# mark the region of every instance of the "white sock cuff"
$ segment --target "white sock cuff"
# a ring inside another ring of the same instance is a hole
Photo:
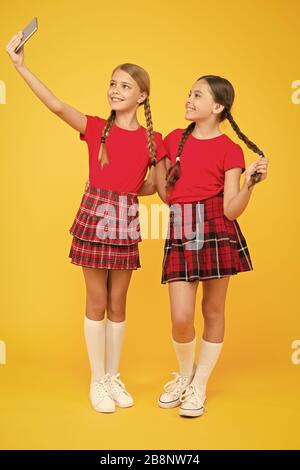
[[[115,329],[120,329],[124,327],[125,327],[126,321],[127,320],[125,320],[121,322],[115,322],[111,321],[108,317],[107,320],[107,327]]]
[[[212,347],[218,348],[220,347],[224,344],[224,340],[223,342],[210,342],[208,341],[203,339],[203,336],[200,341],[205,345],[209,345],[207,346]]]
[[[193,340],[189,342],[183,342],[185,343],[177,342],[173,339],[175,338],[172,338],[173,344],[177,347],[193,346],[196,342],[196,335]]]
[[[102,320],[95,320],[89,319],[85,314],[84,319],[84,323],[89,326],[94,327],[99,327],[105,324],[105,318]]]

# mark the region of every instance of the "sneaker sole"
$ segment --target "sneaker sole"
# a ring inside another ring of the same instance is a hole
[[[95,410],[97,412],[107,413],[111,413],[115,411],[116,411],[115,403],[111,408],[101,408],[101,406],[94,405],[90,399],[90,403],[94,411]]]
[[[113,409],[102,409],[93,407],[93,408],[96,412],[107,413],[111,413],[115,412],[115,408]]]
[[[179,400],[172,402],[169,403],[161,402],[159,399],[158,402],[159,407],[166,409],[174,408],[180,405],[181,402]]]
[[[128,408],[134,406],[134,402],[129,404],[120,404],[116,402],[115,401],[116,406],[122,408]]]
[[[199,409],[201,410],[195,409],[197,410],[189,409],[180,409],[179,411],[179,415],[182,416],[193,417],[197,417],[202,416],[205,410],[204,408]]]

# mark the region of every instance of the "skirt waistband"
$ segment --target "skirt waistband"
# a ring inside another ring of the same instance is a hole
[[[137,195],[137,193],[131,192],[123,192],[111,190],[110,189],[100,188],[93,185],[91,185],[89,181],[87,181],[85,187],[85,192],[89,192],[89,193],[97,196],[98,195],[105,195],[113,199],[113,200],[117,200],[119,196],[126,196],[128,195],[133,200],[138,200]]]

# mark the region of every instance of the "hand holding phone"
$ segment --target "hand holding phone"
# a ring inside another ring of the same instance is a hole
[[[16,48],[14,52],[17,53],[19,50],[32,35],[36,32],[38,28],[37,17],[34,17],[31,21],[22,31],[22,37],[21,41]]]
[[[24,57],[24,47],[23,47],[25,43],[32,35],[37,29],[37,18],[35,17],[26,27],[23,31],[20,31],[13,36],[8,43],[5,48],[12,61],[17,68],[23,65]]]

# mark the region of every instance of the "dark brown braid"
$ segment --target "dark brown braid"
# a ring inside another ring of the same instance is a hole
[[[242,132],[235,121],[231,113],[227,109],[226,117],[230,123],[233,129],[237,135],[247,146],[249,148],[254,152],[258,154],[263,157],[264,153],[258,148],[256,144],[249,140],[247,136],[243,133]],[[262,174],[256,171],[251,175],[251,187],[255,184],[260,181]]]
[[[226,79],[222,77],[213,75],[204,75],[197,79],[197,81],[203,79],[208,83],[210,90],[215,102],[221,104],[224,108],[219,116],[219,123],[227,119],[228,119],[233,129],[241,140],[253,151],[263,157],[264,153],[251,141],[243,134],[234,120],[230,112],[234,100],[235,94],[234,89],[231,83]],[[170,167],[166,173],[166,186],[165,188],[167,192],[173,187],[180,176],[180,159],[183,148],[188,136],[193,130],[196,123],[192,122],[183,132],[178,148],[176,158],[176,163]],[[251,176],[251,182],[249,188],[260,181],[262,174],[256,171]]]
[[[195,122],[192,122],[184,131],[181,138],[178,148],[176,156],[176,162],[167,170],[166,177],[167,182],[166,185],[166,190],[167,192],[173,187],[180,176],[180,157],[185,143],[188,137],[192,132],[195,127]]]
[[[107,154],[105,145],[106,139],[113,124],[115,120],[116,114],[115,110],[112,110],[109,117],[108,118],[104,127],[101,138],[101,143],[98,156],[98,161],[101,162],[102,167],[108,164],[109,160]]]

